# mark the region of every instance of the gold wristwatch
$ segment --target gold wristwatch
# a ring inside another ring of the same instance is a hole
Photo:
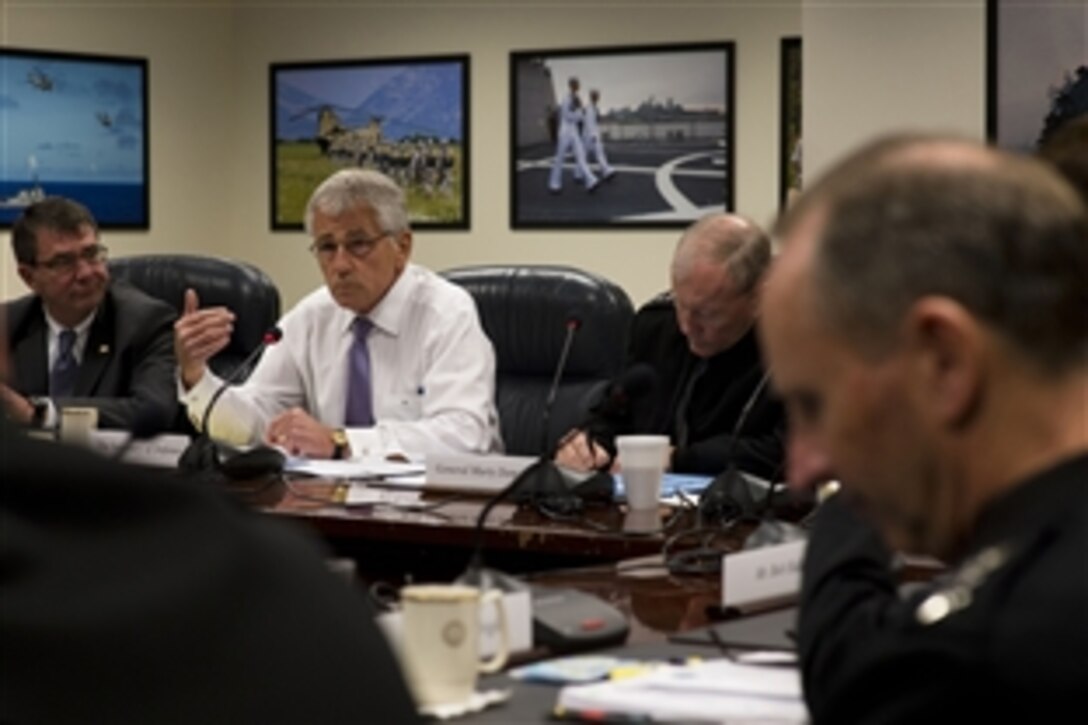
[[[331,437],[334,447],[331,458],[339,460],[344,458],[349,449],[349,442],[345,431],[342,427],[331,431]]]

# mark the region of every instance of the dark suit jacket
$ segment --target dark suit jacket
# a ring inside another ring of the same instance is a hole
[[[752,329],[737,343],[706,361],[706,369],[695,383],[685,417],[689,430],[688,445],[675,447],[671,464],[674,472],[718,474],[732,463],[744,471],[768,478],[777,478],[784,459],[785,412],[781,403],[765,388],[758,397],[735,439],[732,433],[746,403],[760,383],[764,373],[756,331]],[[679,328],[671,297],[661,295],[640,308],[632,323],[627,353],[627,366],[646,363],[657,373],[657,384],[646,396],[631,401],[627,409],[609,417],[597,415],[587,427],[593,436],[611,450],[615,435],[630,433],[667,434],[676,443],[676,417],[683,393],[700,359],[689,351],[687,340]]]
[[[249,512],[204,482],[113,464],[86,451],[27,439],[0,423],[0,714],[1,722],[262,723],[397,723],[418,721],[405,682],[363,596],[329,573],[317,545],[283,523]]]
[[[874,528],[848,505],[848,488],[823,505],[816,516],[805,556],[798,632],[804,687],[813,723],[862,723],[871,724],[953,722],[962,713],[972,722],[1066,722],[1082,706],[1088,674],[1088,453],[1037,473],[989,505],[980,516],[964,554],[948,572],[912,595],[899,597],[890,554]]]
[[[138,415],[146,416],[151,409],[161,430],[174,424],[177,412],[176,366],[173,346],[173,324],[177,314],[170,306],[120,282],[112,282],[91,326],[80,368],[75,397],[53,400],[58,409],[67,406],[89,406],[99,409],[99,426],[103,428],[130,428]],[[10,387],[25,396],[47,396],[49,385],[48,352],[48,327],[40,297],[29,295],[6,304],[12,376]]]

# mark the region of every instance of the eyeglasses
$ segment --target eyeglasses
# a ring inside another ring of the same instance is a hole
[[[323,263],[328,263],[334,260],[340,248],[344,249],[350,256],[356,259],[362,259],[368,256],[380,241],[391,235],[389,231],[384,231],[377,235],[367,238],[363,237],[351,238],[341,243],[330,240],[315,241],[310,247],[310,251]]]
[[[77,253],[69,253],[57,255],[48,260],[36,262],[36,266],[45,268],[53,272],[66,274],[74,272],[81,261],[93,265],[105,262],[108,257],[108,248],[102,244],[95,244],[86,247]]]

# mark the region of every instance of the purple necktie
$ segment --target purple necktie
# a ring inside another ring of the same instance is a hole
[[[345,417],[345,425],[349,427],[373,427],[374,421],[372,406],[371,377],[370,358],[367,339],[373,324],[366,318],[357,317],[353,325],[354,341],[349,354],[348,394]]]
[[[75,331],[71,329],[65,329],[60,332],[58,340],[58,354],[50,375],[50,396],[55,397],[69,397],[74,394],[78,372],[78,364],[74,355],[74,346],[77,336]]]

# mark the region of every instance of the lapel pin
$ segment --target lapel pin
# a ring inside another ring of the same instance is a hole
[[[109,352],[109,345],[107,344],[101,344],[98,349],[99,354],[108,354]]]

